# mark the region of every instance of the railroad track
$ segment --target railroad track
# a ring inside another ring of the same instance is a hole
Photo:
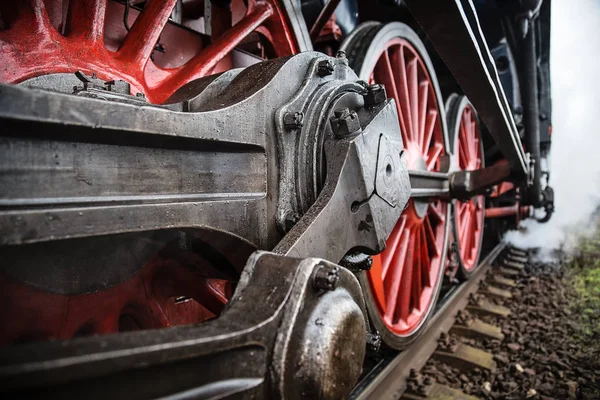
[[[496,367],[493,354],[459,342],[451,336],[492,340],[503,340],[504,336],[498,326],[488,324],[482,321],[478,316],[489,315],[507,317],[511,311],[501,305],[502,299],[512,297],[509,289],[517,284],[513,279],[523,268],[528,259],[526,252],[501,243],[486,256],[471,279],[449,290],[440,302],[426,331],[412,345],[402,352],[384,357],[358,384],[350,395],[350,399],[439,399],[443,398],[470,399],[476,398],[448,386],[436,383],[431,377],[423,376],[420,371],[430,359],[440,361],[467,373],[475,368],[492,372]],[[495,274],[488,274],[493,270]]]

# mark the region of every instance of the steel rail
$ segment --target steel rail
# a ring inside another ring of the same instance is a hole
[[[506,246],[504,242],[497,245],[484,259],[475,273],[470,279],[451,290],[439,304],[425,332],[406,349],[395,356],[380,361],[357,385],[348,398],[355,400],[376,399],[399,399],[407,388],[407,379],[412,368],[418,370],[424,366],[436,349],[438,339],[442,332],[446,332],[454,325],[457,312],[465,308],[469,300],[469,295],[476,292],[479,288],[479,284],[485,277],[492,264]]]

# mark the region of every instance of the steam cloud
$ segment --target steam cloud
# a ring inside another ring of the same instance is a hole
[[[551,41],[551,69],[553,108],[553,124],[552,147],[550,158],[550,183],[555,189],[555,212],[550,222],[543,224],[526,220],[527,233],[509,232],[505,238],[517,246],[526,247],[556,248],[563,242],[567,231],[581,231],[586,229],[592,213],[600,203],[600,2],[596,0],[552,0]]]

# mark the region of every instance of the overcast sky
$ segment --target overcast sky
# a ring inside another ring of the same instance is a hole
[[[509,238],[518,238],[520,244],[538,247],[557,247],[564,236],[565,226],[584,226],[600,201],[600,0],[552,0],[551,43],[551,69],[553,108],[553,125],[550,184],[554,187],[556,212],[548,224],[530,224],[528,232],[525,236],[514,234],[508,235]]]

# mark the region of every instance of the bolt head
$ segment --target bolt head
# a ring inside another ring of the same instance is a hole
[[[284,114],[283,120],[285,128],[290,129],[297,129],[302,127],[303,125],[303,116],[304,116],[302,112],[288,112]]]
[[[345,108],[334,111],[334,117],[331,118],[331,127],[336,136],[340,137],[344,137],[358,135],[362,130],[359,118],[356,112]]]
[[[336,266],[320,265],[315,273],[313,280],[313,287],[317,290],[322,291],[330,291],[335,289],[339,281],[339,268]]]
[[[322,77],[328,76],[332,74],[334,71],[334,64],[329,60],[322,60],[318,62],[317,71],[318,75]]]
[[[364,97],[365,105],[371,107],[383,103],[387,98],[386,92],[384,86],[380,84],[370,85],[367,89],[367,93]]]

